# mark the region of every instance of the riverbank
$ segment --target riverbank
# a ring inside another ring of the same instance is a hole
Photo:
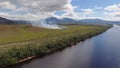
[[[106,30],[111,27],[107,26],[77,26],[73,25],[75,26],[66,26],[70,28],[71,29],[66,30],[46,30],[49,32],[46,37],[45,36],[43,40],[43,38],[41,39],[32,40],[32,42],[25,44],[20,45],[20,42],[18,47],[18,45],[5,46],[1,47],[3,50],[2,52],[1,50],[0,58],[1,62],[0,60],[0,67],[13,64],[19,63],[29,60],[36,57],[34,56],[41,56],[46,55],[50,53],[55,51],[60,50],[67,47],[77,43],[86,39],[94,36],[106,31]],[[34,57],[32,57],[33,55]],[[6,49],[3,49],[4,48]]]

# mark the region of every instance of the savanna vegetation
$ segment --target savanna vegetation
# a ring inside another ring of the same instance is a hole
[[[0,25],[0,68],[3,66],[14,64],[20,61],[21,60],[31,56],[40,56],[45,55],[52,52],[57,50],[62,49],[68,46],[73,45],[78,42],[82,41],[93,36],[101,33],[105,31],[109,28],[111,27],[107,26],[88,26],[81,25],[83,26],[77,25],[66,25],[64,26],[68,28],[66,29],[61,29],[63,30],[55,29],[47,29],[35,27],[23,25]]]

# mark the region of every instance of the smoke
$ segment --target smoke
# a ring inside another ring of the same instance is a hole
[[[113,24],[113,26],[119,28],[120,26],[115,24]]]
[[[59,25],[55,24],[52,24],[52,22],[48,23],[47,23],[43,21],[40,23],[40,26],[44,28],[55,29],[62,29]]]
[[[64,26],[60,26],[60,25],[54,23],[53,21],[47,22],[44,20],[39,20],[41,21],[37,21],[31,24],[34,26],[42,28],[55,29],[64,29],[65,27]]]

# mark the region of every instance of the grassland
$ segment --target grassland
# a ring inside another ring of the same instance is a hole
[[[23,25],[0,25],[0,67],[7,65],[14,64],[21,60],[31,56],[34,56],[45,55],[49,53],[66,47],[72,45],[76,43],[84,40],[93,36],[101,33],[105,31],[109,28],[111,27],[107,26],[88,26],[72,25],[67,25],[65,26],[69,29],[57,30],[47,29],[35,27]]]

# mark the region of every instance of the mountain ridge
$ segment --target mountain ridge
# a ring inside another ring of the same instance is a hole
[[[102,24],[107,25],[116,24],[120,25],[120,21],[110,21],[99,19],[87,19],[77,20],[69,18],[67,18],[59,19],[54,17],[50,17],[44,20],[47,22],[51,22],[51,21],[58,24],[93,24],[104,25]]]
[[[55,17],[48,17],[50,18],[46,18],[45,21],[44,19],[45,23],[52,24],[91,24],[95,25],[93,24],[100,25],[110,25],[115,24],[120,25],[120,21],[108,21],[100,19],[87,19],[77,20],[69,18],[65,18],[59,19]],[[0,17],[0,24],[32,24],[33,21],[21,20],[11,20],[4,18]],[[41,22],[40,20],[39,22]]]

